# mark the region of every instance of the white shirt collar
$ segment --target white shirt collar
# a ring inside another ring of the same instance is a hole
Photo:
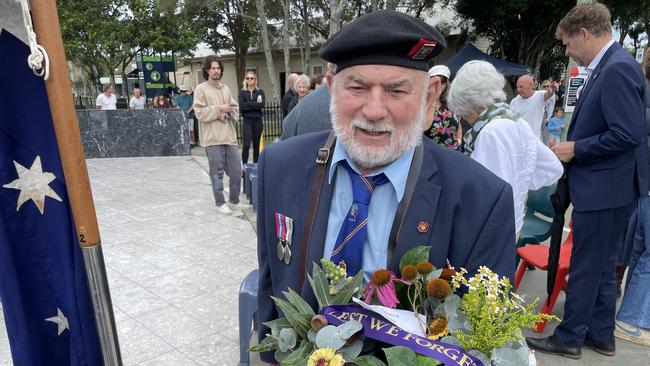
[[[592,61],[586,68],[587,71],[590,75],[596,67],[597,67],[607,50],[614,44],[614,40],[613,39],[606,43],[596,56]]]

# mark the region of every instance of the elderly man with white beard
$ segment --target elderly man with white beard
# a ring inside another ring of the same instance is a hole
[[[427,72],[434,57],[445,48],[444,38],[437,30],[418,19],[394,11],[378,11],[363,16],[350,23],[327,41],[320,50],[321,57],[337,66],[329,77],[333,131],[301,135],[267,147],[261,155],[258,165],[258,255],[260,268],[258,298],[259,334],[262,339],[269,331],[262,323],[278,318],[279,314],[270,296],[283,297],[282,292],[292,287],[315,308],[316,302],[305,275],[323,257],[338,263],[344,260],[349,276],[363,269],[366,282],[375,270],[385,268],[398,272],[399,260],[412,246],[431,245],[429,261],[438,267],[452,266],[474,272],[483,265],[502,275],[512,277],[514,273],[515,237],[512,190],[508,184],[471,159],[422,138],[425,116],[433,107],[442,89],[439,80],[429,79]],[[272,353],[262,353],[262,361],[276,363]]]

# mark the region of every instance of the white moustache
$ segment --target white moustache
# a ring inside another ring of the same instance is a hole
[[[394,130],[394,126],[384,123],[385,124],[371,123],[364,119],[356,118],[351,123],[354,128],[358,128],[370,132],[382,133],[385,132],[392,133]]]

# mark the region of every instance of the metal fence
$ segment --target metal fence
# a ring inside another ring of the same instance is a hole
[[[263,116],[263,132],[264,144],[271,144],[275,139],[280,137],[282,133],[282,120],[283,122],[282,108],[280,103],[267,102],[262,110]],[[238,142],[241,144],[243,139],[242,134],[242,125],[243,121],[240,114],[240,123],[236,125]]]

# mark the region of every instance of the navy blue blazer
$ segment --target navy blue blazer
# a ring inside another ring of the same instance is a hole
[[[423,139],[423,159],[420,175],[398,236],[394,254],[389,268],[398,273],[399,261],[404,253],[413,246],[431,245],[430,261],[438,267],[446,266],[448,260],[455,267],[464,267],[471,273],[483,265],[502,275],[513,277],[515,268],[515,239],[513,194],[511,186],[468,157],[440,146],[427,139]],[[310,193],[316,170],[315,161],[318,149],[324,144],[329,132],[319,132],[298,136],[265,148],[258,162],[258,206],[257,227],[260,274],[258,297],[258,315],[261,323],[278,318],[278,312],[269,296],[283,297],[282,292],[290,287],[297,291],[301,257],[304,249],[303,229],[310,200]],[[308,272],[311,273],[312,262],[318,263],[322,257],[333,186],[324,181],[308,254]],[[278,259],[276,253],[277,240],[274,215],[275,211],[293,219],[292,258],[288,265]],[[306,279],[302,291],[303,296],[316,308],[316,302]],[[430,231],[423,233],[418,231],[418,224],[423,221],[430,225]],[[260,324],[260,340],[268,333],[269,329]],[[272,354],[262,354],[262,360],[273,363]]]
[[[616,42],[606,52],[600,62],[591,75],[574,111],[566,140],[575,141],[575,158],[568,164],[567,171],[571,200],[575,209],[579,211],[591,211],[622,207],[647,194],[647,161],[644,100],[645,87],[642,73],[638,63]]]

